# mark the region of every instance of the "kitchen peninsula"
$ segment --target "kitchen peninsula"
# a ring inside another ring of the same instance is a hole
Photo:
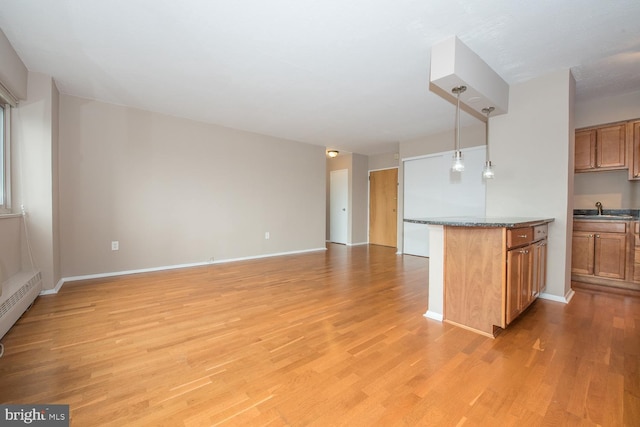
[[[468,217],[442,217],[438,218],[407,218],[405,222],[428,225],[430,253],[429,270],[429,305],[426,317],[450,323],[493,338],[530,305],[545,287],[548,225],[554,218]]]

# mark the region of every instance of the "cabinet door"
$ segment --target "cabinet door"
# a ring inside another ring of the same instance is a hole
[[[531,283],[531,255],[530,246],[523,248],[510,250],[507,254],[507,292],[506,323],[511,323],[531,301],[530,291]]]
[[[626,235],[614,233],[599,233],[595,235],[595,256],[594,273],[596,276],[609,278],[624,279],[625,275],[626,257]]]
[[[527,308],[531,302],[535,299],[534,293],[533,274],[533,270],[534,262],[533,264],[534,246],[530,245],[520,250],[523,251],[520,288],[521,286],[520,295],[520,312]]]
[[[592,275],[594,274],[594,236],[592,233],[585,231],[574,231],[572,239],[572,268],[571,270],[573,274]]]
[[[594,169],[596,166],[595,162],[596,140],[596,130],[591,130],[587,131],[579,131],[575,133],[575,162],[574,167],[576,171],[584,171]]]
[[[597,134],[596,139],[597,143],[596,154],[596,167],[601,168],[622,168],[626,167],[626,124],[611,126],[597,129]]]
[[[542,291],[546,288],[546,269],[547,247],[547,240],[545,239],[534,245],[533,250],[532,265],[532,285],[531,290],[533,299],[537,298]]]
[[[632,148],[631,153],[631,157],[629,160],[633,163],[629,169],[629,179],[640,179],[640,121],[630,123],[631,129],[630,133],[632,140],[628,142]]]

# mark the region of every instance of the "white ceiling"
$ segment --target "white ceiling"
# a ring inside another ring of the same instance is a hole
[[[571,68],[577,81],[576,98],[582,100],[640,90],[640,0],[268,0],[0,0],[0,26],[29,70],[52,75],[62,93],[120,104],[363,154],[372,154],[395,151],[397,143],[454,128],[454,106],[429,91],[430,46],[455,34],[511,85],[558,70]],[[476,121],[473,117],[464,115],[463,125]]]

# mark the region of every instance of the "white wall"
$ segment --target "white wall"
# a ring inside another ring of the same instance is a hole
[[[492,160],[496,167],[496,178],[487,183],[487,216],[545,217],[556,218],[549,226],[549,242],[547,288],[546,293],[562,299],[570,290],[570,240],[572,221],[573,169],[573,143],[574,137],[573,100],[575,83],[569,71],[565,70],[510,87],[509,113],[490,118],[490,139]]]
[[[219,260],[268,255],[287,252],[321,249],[325,248],[325,153],[323,147],[285,140],[125,107],[63,95],[60,99],[60,128],[59,151],[60,173],[60,233],[62,276],[67,277],[171,266]],[[112,251],[110,243],[119,240],[120,251]],[[271,239],[264,239],[268,230]]]

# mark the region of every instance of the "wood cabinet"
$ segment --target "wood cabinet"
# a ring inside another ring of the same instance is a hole
[[[532,254],[529,246],[521,248],[509,250],[507,257],[507,290],[506,325],[510,324],[523,310],[529,304],[529,294],[528,290],[531,286],[532,263],[531,262]]]
[[[600,127],[577,130],[575,134],[575,158],[574,167],[576,172],[586,172],[590,171],[624,169],[628,167],[627,156],[627,128],[626,123],[619,123]]]
[[[640,295],[640,226],[638,221],[574,220],[572,246],[572,279],[573,287],[603,291]]]
[[[525,310],[539,295],[546,285],[547,223],[535,224],[530,226],[514,228],[480,227],[445,227],[444,262],[444,321],[473,330],[487,336],[495,336],[500,328],[505,328]]]
[[[640,221],[633,222],[634,257],[634,263],[633,276],[632,281],[636,283],[640,284]]]
[[[630,164],[629,169],[629,180],[640,180],[640,121],[635,121],[628,124],[628,145],[630,150],[629,157]]]
[[[572,274],[584,275],[615,279],[625,279],[627,252],[627,222],[587,221],[575,221],[572,242]]]
[[[545,286],[546,274],[546,262],[547,226],[543,225],[533,228],[531,227],[507,230],[507,244],[509,249],[507,255],[506,324],[510,323],[534,301]]]

